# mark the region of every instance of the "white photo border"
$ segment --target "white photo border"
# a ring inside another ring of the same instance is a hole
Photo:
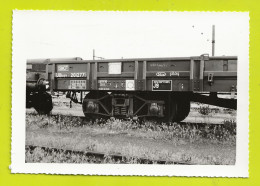
[[[16,41],[17,40],[16,33],[20,31],[16,29],[19,22],[19,15],[28,12],[25,10],[13,10],[13,19],[12,64],[12,137],[11,164],[10,168],[12,173],[22,173],[39,174],[43,173],[48,174],[70,174],[74,175],[78,174],[89,175],[115,175],[146,176],[164,176],[213,177],[248,177],[249,175],[248,169],[249,153],[248,145],[249,141],[249,12],[203,12],[204,14],[224,14],[222,15],[236,14],[241,17],[244,17],[242,24],[248,27],[248,37],[242,41],[245,46],[245,55],[242,56],[238,55],[238,64],[237,111],[237,131],[236,154],[236,161],[235,165],[155,165],[125,164],[69,164],[47,163],[25,163],[25,124],[26,108],[25,104],[26,72],[26,61],[20,61],[18,56],[16,55],[16,51],[20,50],[19,45]],[[84,11],[65,11],[68,13],[84,14]],[[199,12],[175,12],[179,14],[188,14],[197,13]],[[149,12],[152,14],[155,12]]]

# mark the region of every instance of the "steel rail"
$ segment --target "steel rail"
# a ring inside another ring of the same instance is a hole
[[[92,157],[103,159],[104,159],[107,157],[109,157],[116,161],[123,161],[129,159],[134,159],[138,160],[139,163],[137,164],[165,164],[184,165],[196,165],[192,163],[191,163],[189,158],[187,161],[180,161],[160,160],[161,159],[158,160],[150,159],[142,157],[132,157],[119,154],[109,154],[101,152],[89,151],[84,151],[68,149],[62,149],[54,147],[50,147],[33,145],[25,145],[25,150],[33,151],[34,149],[39,148],[45,151],[50,152],[62,152],[66,154],[77,154]],[[128,164],[130,163],[126,163],[124,164]]]
[[[55,113],[53,114],[49,114],[48,116],[50,117],[55,116],[70,117],[75,118],[79,118],[86,121],[87,120],[88,120],[85,116],[81,116],[73,115],[69,114],[69,115],[59,113]],[[180,121],[182,122],[176,122],[179,124],[183,125],[187,124],[186,125],[190,124],[195,125],[223,125],[223,123],[212,123],[208,124],[210,123],[196,122],[186,122]],[[28,114],[32,114],[39,115],[36,113],[31,112],[32,113],[25,113]],[[152,120],[146,119],[146,121],[154,121],[156,120]],[[166,123],[164,122],[156,121],[159,123],[157,124],[162,123]],[[129,119],[123,118],[125,119],[119,118],[120,119],[124,120],[128,120]],[[103,117],[99,118],[102,119],[102,118]],[[94,120],[96,119],[91,119]],[[106,118],[105,120],[107,120]]]

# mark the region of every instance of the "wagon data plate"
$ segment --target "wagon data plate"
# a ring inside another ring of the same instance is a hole
[[[152,90],[155,91],[171,91],[172,89],[172,80],[152,80]]]
[[[134,80],[98,80],[98,89],[101,90],[135,90],[135,84]]]
[[[68,88],[71,89],[86,89],[86,80],[70,80],[70,83]]]
[[[121,74],[121,70],[122,66],[121,62],[112,62],[108,64],[108,74]]]
[[[60,71],[69,71],[69,65],[57,65],[57,70]]]

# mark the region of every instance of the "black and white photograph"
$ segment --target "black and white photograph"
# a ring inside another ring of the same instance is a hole
[[[13,45],[12,59],[13,63],[12,92],[12,162],[10,169],[14,173],[80,174],[91,175],[131,175],[154,176],[196,176],[219,177],[248,177],[248,104],[249,58],[249,14],[245,12],[207,12],[91,11],[38,11],[14,10],[13,15]]]

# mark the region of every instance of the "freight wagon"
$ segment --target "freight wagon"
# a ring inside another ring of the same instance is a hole
[[[165,121],[181,121],[185,119],[190,111],[190,102],[194,101],[232,109],[236,109],[237,105],[236,99],[227,99],[218,97],[219,94],[236,94],[237,90],[237,56],[218,56],[210,57],[207,55],[187,57],[151,58],[117,59],[93,60],[82,60],[81,58],[61,59],[47,59],[27,60],[27,74],[28,74],[26,91],[27,99],[26,103],[27,107],[33,107],[40,113],[48,114],[52,109],[51,95],[47,92],[48,90],[52,93],[60,91],[66,92],[68,97],[74,102],[81,103],[84,114],[88,118],[106,117],[129,118],[135,119],[140,118],[153,118]],[[83,99],[83,92],[88,92]],[[81,95],[78,100],[77,94]]]

